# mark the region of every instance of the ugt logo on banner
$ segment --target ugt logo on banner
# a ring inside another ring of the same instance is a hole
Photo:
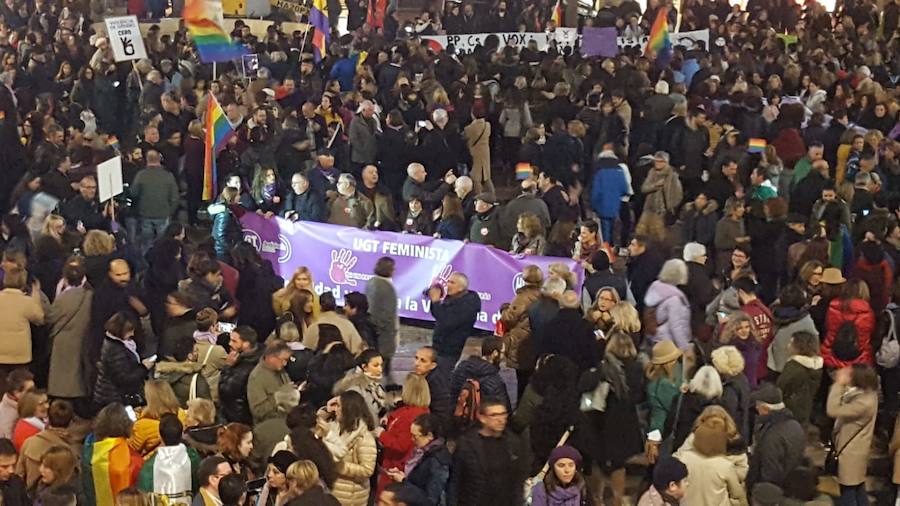
[[[243,231],[244,241],[249,243],[255,247],[258,252],[263,253],[278,253],[278,263],[287,263],[290,259],[292,255],[292,250],[290,242],[285,235],[278,233],[279,242],[267,241],[263,240],[257,232],[251,229],[244,228]]]

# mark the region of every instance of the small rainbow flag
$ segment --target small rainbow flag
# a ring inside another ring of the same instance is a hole
[[[216,198],[217,183],[216,156],[230,137],[234,134],[234,129],[214,95],[210,93],[207,104],[207,111],[205,119],[205,141],[204,174],[202,200],[207,201]]]
[[[551,14],[551,20],[555,25],[557,27],[563,27],[563,13],[562,0],[557,0]]]
[[[328,15],[328,5],[327,0],[313,0],[309,15],[309,23],[313,30],[312,43],[315,62],[318,62],[327,56],[327,48],[330,41],[330,25]]]
[[[533,175],[533,171],[532,167],[529,163],[523,162],[517,164],[515,170],[515,175],[517,180],[525,180]]]
[[[669,37],[667,16],[668,14],[668,8],[663,6],[659,11],[650,31],[649,37],[645,51],[645,55],[650,56],[655,56],[658,64],[667,64],[671,56],[672,45]]]
[[[767,142],[765,139],[757,138],[751,138],[748,142],[748,153],[763,153],[767,146]]]
[[[230,36],[222,27],[222,6],[220,2],[204,0],[187,0],[183,10],[183,16],[186,25],[193,39],[203,63],[228,61],[239,58],[248,52],[244,46],[233,41]]]

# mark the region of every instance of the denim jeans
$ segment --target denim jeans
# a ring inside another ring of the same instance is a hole
[[[602,237],[602,241],[612,245],[615,243],[613,236],[614,226],[616,221],[616,217],[607,218],[605,217],[600,217],[600,225]]]
[[[868,506],[869,503],[865,486],[865,482],[855,486],[850,486],[840,485],[840,495],[838,504],[841,506]]]
[[[158,238],[162,235],[169,222],[169,219],[154,219],[142,218],[140,221],[140,229],[139,234],[140,250],[143,257],[155,241]]]

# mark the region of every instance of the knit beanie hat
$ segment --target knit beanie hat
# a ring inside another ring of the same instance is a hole
[[[708,457],[723,455],[726,453],[728,438],[725,421],[718,417],[706,417],[694,431],[694,439],[693,444],[698,453]]]
[[[269,457],[268,462],[276,467],[282,474],[286,473],[289,466],[298,460],[295,454],[285,450],[281,450]]]
[[[582,456],[578,450],[568,445],[565,445],[554,448],[551,452],[548,460],[551,467],[559,460],[565,458],[573,460],[576,464],[579,468],[582,462]]]
[[[669,456],[665,456],[658,460],[653,470],[652,482],[657,491],[664,492],[668,487],[669,483],[674,482],[678,482],[688,477],[688,470],[686,465],[676,458]]]

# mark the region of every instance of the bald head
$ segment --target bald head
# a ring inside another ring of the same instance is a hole
[[[126,261],[121,259],[115,259],[110,262],[108,274],[109,278],[113,284],[123,288],[129,284],[131,277],[130,267]]]
[[[407,171],[408,177],[419,183],[424,182],[426,177],[426,171],[424,166],[420,163],[412,163],[408,165]]]
[[[146,160],[148,166],[161,166],[161,156],[159,152],[151,149],[146,154]]]
[[[311,102],[305,102],[302,107],[302,113],[305,118],[310,119],[315,117],[315,111],[316,105]]]

